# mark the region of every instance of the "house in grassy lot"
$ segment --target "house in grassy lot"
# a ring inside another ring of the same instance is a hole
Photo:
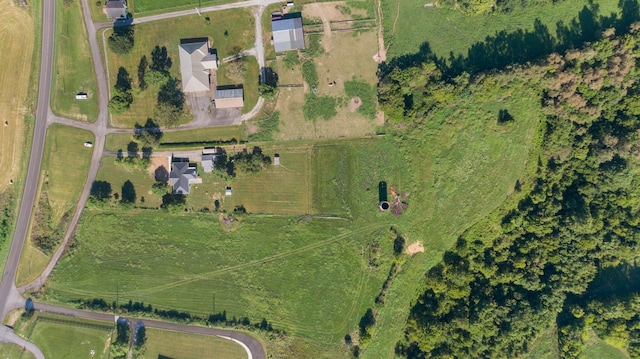
[[[215,92],[213,103],[214,108],[218,109],[231,108],[241,108],[244,106],[243,95],[243,91],[242,87],[236,87],[230,88],[218,87]]]
[[[189,163],[189,162],[182,159],[174,159],[171,164],[171,171],[169,175],[169,183],[173,188],[173,194],[189,194],[191,184],[201,183],[202,179],[197,177],[197,171],[196,166]]]
[[[182,39],[179,48],[179,54],[182,83],[183,92],[187,93],[202,92],[206,92],[210,91],[210,79],[211,71],[215,71],[218,67],[218,63],[216,54],[211,52],[209,46],[208,39]]]
[[[274,46],[276,52],[281,52],[300,49],[304,49],[305,47],[302,19],[299,15],[296,17],[276,17],[272,18],[272,34]]]
[[[103,12],[108,18],[113,19],[123,19],[127,17],[127,5],[125,0],[108,0],[103,8]]]

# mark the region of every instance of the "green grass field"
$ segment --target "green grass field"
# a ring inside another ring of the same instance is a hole
[[[88,3],[93,21],[99,22],[103,22],[114,21],[110,19],[103,13],[103,8],[106,1],[104,0],[95,0]],[[128,5],[129,7],[134,2],[129,0]]]
[[[217,84],[218,86],[243,84],[244,104],[242,112],[245,113],[250,112],[255,106],[258,100],[258,84],[260,72],[256,58],[252,56],[243,58],[245,69],[242,78],[235,78],[227,73],[228,65],[226,64],[221,64],[217,72]]]
[[[400,55],[416,53],[422,43],[428,42],[432,51],[437,55],[443,57],[448,57],[450,52],[466,55],[468,49],[473,43],[484,40],[486,36],[493,35],[498,31],[505,30],[509,32],[519,29],[532,30],[534,25],[534,20],[538,19],[549,28],[550,33],[555,34],[556,23],[562,21],[567,25],[589,1],[583,0],[548,2],[544,5],[532,6],[524,10],[516,10],[507,14],[502,13],[477,15],[468,15],[456,10],[445,8],[424,8],[425,1],[419,0],[393,0],[383,2],[383,19],[385,46],[389,48],[387,58],[391,59]],[[604,0],[597,2],[600,8],[600,14],[606,15],[617,11],[618,0]]]
[[[237,359],[248,358],[245,350],[239,345],[231,341],[213,336],[198,335],[151,328],[147,328],[146,331],[147,340],[145,353],[140,357],[144,359],[156,359],[164,357],[170,358],[193,359],[207,358],[216,359]]]
[[[30,341],[37,345],[46,357],[52,359],[82,358],[93,359],[102,358],[106,359],[109,358],[109,343],[113,326],[113,323],[101,322],[86,320],[74,319],[67,317],[48,314],[38,314],[34,324],[26,333],[22,333]]]
[[[53,77],[52,110],[57,114],[65,117],[92,122],[97,119],[98,109],[98,95],[96,78],[88,42],[86,30],[84,26],[81,7],[79,2],[73,1],[56,7],[56,20],[55,62],[54,67],[57,71]],[[76,100],[75,95],[80,92],[88,93],[88,100]]]
[[[55,124],[49,127],[46,138],[43,162],[43,177],[42,190],[48,193],[50,203],[54,213],[54,223],[66,212],[74,208],[84,185],[93,149],[82,146],[85,141],[94,141],[94,135],[88,131]]]
[[[173,63],[170,70],[171,76],[181,79],[178,48],[181,39],[209,37],[211,47],[217,50],[220,59],[233,54],[232,47],[239,46],[242,50],[252,48],[255,38],[254,25],[250,10],[242,9],[233,9],[212,13],[210,24],[206,24],[204,18],[197,15],[186,16],[140,24],[135,26],[135,45],[131,53],[118,56],[107,49],[108,68],[111,86],[115,85],[119,67],[124,67],[133,79],[137,81],[137,68],[143,54],[151,62],[150,54],[155,46],[165,46]],[[137,123],[144,124],[149,116],[153,116],[154,111],[157,101],[157,86],[150,86],[147,90],[135,95],[130,110],[121,115],[113,116],[114,125],[121,127],[132,127]],[[106,30],[105,39],[110,36],[112,30]]]

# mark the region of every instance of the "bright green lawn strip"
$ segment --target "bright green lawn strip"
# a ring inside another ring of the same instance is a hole
[[[67,5],[62,3],[56,7],[56,25],[55,58],[54,68],[57,73],[53,77],[53,88],[51,102],[53,111],[57,114],[65,117],[92,122],[97,119],[98,109],[98,95],[97,84],[86,31],[84,26],[81,7],[79,2],[75,1]],[[75,96],[80,91],[88,94],[88,100],[76,100]]]
[[[256,58],[252,56],[243,58],[245,69],[243,76],[243,81],[241,84],[243,85],[244,101],[244,106],[242,110],[242,113],[250,112],[255,106],[258,100],[258,91],[259,67]],[[237,80],[233,80],[228,76],[227,71],[229,65],[225,64],[221,64],[217,73],[217,86],[232,85],[240,85]]]
[[[66,302],[79,298],[104,298],[109,302],[115,299],[115,289],[119,282],[119,300],[143,301],[155,307],[188,311],[193,314],[208,315],[212,310],[215,295],[215,311],[227,310],[227,316],[248,316],[254,322],[266,317],[275,327],[284,329],[293,334],[312,338],[317,342],[336,345],[342,336],[354,327],[371,299],[376,295],[388,271],[390,246],[387,225],[370,224],[355,226],[344,220],[315,219],[308,223],[293,217],[245,217],[238,231],[228,233],[222,230],[216,214],[174,215],[152,210],[117,213],[88,210],[77,233],[78,250],[59,264],[51,280],[49,298]],[[364,268],[363,247],[376,236],[380,238],[383,251],[380,267],[374,270]]]
[[[67,317],[50,316],[55,321],[53,322],[46,320],[38,319],[32,332],[28,339],[38,346],[44,354],[46,358],[55,359],[78,358],[84,357],[97,359],[102,358],[109,358],[108,346],[108,341],[111,336],[111,330],[102,329],[98,329],[84,325],[86,323],[108,326],[113,323],[85,321],[77,321]],[[64,324],[55,322],[56,318],[64,320]],[[89,354],[93,350],[95,351],[95,355]],[[75,323],[66,323],[70,320]]]
[[[85,130],[55,124],[49,127],[46,137],[44,156],[42,165],[45,181],[42,185],[42,191],[48,192],[48,197],[54,213],[54,222],[57,222],[64,213],[74,208],[79,197],[86,179],[93,148],[87,148],[82,144],[87,141],[94,141],[93,134]]]
[[[144,54],[151,63],[150,53],[155,46],[165,46],[173,63],[170,72],[172,76],[181,79],[178,47],[181,39],[204,37],[209,37],[211,47],[216,49],[220,59],[232,54],[232,47],[237,46],[243,49],[248,49],[252,47],[255,39],[253,18],[250,11],[246,9],[233,9],[217,12],[212,16],[209,26],[205,23],[203,17],[193,15],[161,20],[135,25],[135,45],[130,54],[117,56],[107,48],[108,66],[111,87],[115,85],[119,67],[124,67],[134,81],[134,87],[137,87],[137,70],[140,59]],[[157,103],[157,96],[158,88],[154,85],[139,93],[134,92],[134,101],[128,111],[121,115],[113,116],[115,125],[125,127],[133,127],[137,123],[144,124],[148,117],[152,117]],[[108,29],[105,33],[105,40],[109,37],[112,31]],[[229,32],[228,36],[224,36],[225,31]]]
[[[146,328],[146,351],[140,358],[155,359],[163,357],[189,359],[211,358],[222,359],[238,359],[247,358],[246,352],[240,345],[228,340],[212,336],[208,336],[150,328]]]
[[[196,0],[135,0],[130,2],[134,5],[130,9],[130,11],[141,16],[146,16],[154,14],[170,12],[181,10],[197,8],[198,6],[203,7],[226,4],[237,2],[241,0],[204,0],[200,1]],[[211,13],[203,13],[203,16],[210,16],[213,23],[215,17],[218,12],[213,12]]]
[[[587,359],[599,359],[603,358],[612,359],[626,359],[630,357],[623,351],[618,348],[614,347],[598,337],[597,334],[590,329],[586,347],[584,353],[584,357]]]
[[[524,10],[516,10],[508,14],[498,13],[490,15],[467,15],[461,12],[444,7],[434,8],[424,8],[424,0],[392,0],[382,2],[385,46],[390,46],[387,57],[391,59],[404,54],[416,53],[422,43],[428,42],[431,49],[437,56],[448,57],[450,52],[466,55],[469,47],[476,42],[482,41],[488,36],[502,30],[512,32],[518,29],[533,30],[534,20],[538,19],[549,28],[549,32],[555,35],[556,23],[562,21],[567,25],[589,1],[583,0],[569,0],[528,7]],[[617,6],[618,0],[603,0],[598,2],[601,15],[608,15],[612,12],[618,12]]]
[[[104,157],[101,166],[96,178],[97,181],[105,181],[110,183],[113,191],[113,196],[118,195],[118,198],[121,198],[123,184],[127,181],[132,181],[137,197],[135,205],[145,207],[157,208],[162,204],[162,200],[160,196],[150,193],[152,186],[155,182],[153,175],[149,174],[147,170],[143,170],[138,168],[130,168],[126,167],[122,164],[115,164],[115,157]],[[114,197],[111,205],[117,205],[118,201]],[[126,146],[124,150],[126,156]]]

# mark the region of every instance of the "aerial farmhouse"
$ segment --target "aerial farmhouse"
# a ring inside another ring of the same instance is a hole
[[[182,85],[184,93],[206,92],[210,91],[211,71],[215,71],[218,67],[218,63],[216,54],[211,52],[208,41],[200,39],[199,41],[182,40],[179,49],[180,66],[182,81]]]

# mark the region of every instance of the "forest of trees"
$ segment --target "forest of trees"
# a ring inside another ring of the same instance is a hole
[[[612,29],[602,31],[600,41],[585,45],[582,49],[547,55],[547,60],[535,65],[473,77],[463,75],[446,81],[435,61],[422,62],[398,71],[389,71],[381,81],[381,100],[394,118],[415,124],[424,121],[431,109],[445,105],[454,99],[454,95],[474,90],[478,78],[498,84],[506,77],[516,76],[538,90],[545,117],[540,130],[535,170],[521,183],[515,184],[515,199],[499,209],[494,221],[480,223],[459,237],[454,247],[445,253],[442,261],[426,274],[423,289],[408,319],[405,339],[396,345],[396,354],[410,358],[493,358],[518,357],[530,350],[529,344],[541,333],[554,325],[558,326],[559,351],[562,358],[579,358],[584,348],[584,332],[588,326],[599,335],[636,356],[640,353],[640,296],[626,292],[607,297],[587,295],[588,286],[598,274],[625,263],[632,266],[640,255],[640,185],[640,142],[640,73],[636,67],[640,53],[640,24],[632,24],[623,31]]]

